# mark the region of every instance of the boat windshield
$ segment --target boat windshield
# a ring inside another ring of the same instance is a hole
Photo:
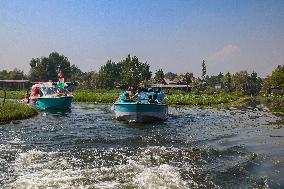
[[[52,95],[56,93],[56,89],[51,87],[41,87],[40,90],[44,95]]]
[[[68,94],[70,92],[66,89],[62,88],[57,88],[57,92],[60,93]]]

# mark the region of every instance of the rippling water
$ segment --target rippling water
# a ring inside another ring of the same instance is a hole
[[[208,108],[180,108],[170,107],[169,118],[166,122],[158,124],[128,124],[119,122],[114,119],[114,114],[110,110],[110,105],[97,105],[75,104],[69,112],[42,112],[35,118],[17,123],[0,126],[0,188],[117,188],[254,188],[284,188],[284,129],[269,124],[278,120],[262,105],[240,109],[228,108],[224,109]]]

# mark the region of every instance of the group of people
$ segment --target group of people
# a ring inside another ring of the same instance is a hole
[[[127,91],[125,91],[122,95],[120,99],[124,101],[138,101],[142,103],[163,103],[164,101],[164,94],[161,90],[160,88],[155,89],[151,88],[144,88],[138,87],[140,88],[136,89],[133,87],[128,87]]]

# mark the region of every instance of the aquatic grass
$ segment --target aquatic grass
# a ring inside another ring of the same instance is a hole
[[[2,103],[1,101],[0,106],[0,124],[8,123],[15,120],[20,120],[29,118],[38,114],[37,110],[33,107],[23,104],[12,102],[8,102]]]
[[[227,93],[217,94],[212,95],[204,94],[198,95],[190,93],[186,93],[188,94],[177,94],[167,95],[166,99],[166,103],[169,105],[179,105],[198,106],[207,106],[220,104],[225,103],[229,103],[237,100],[238,98],[239,100],[239,96],[228,94]]]
[[[74,97],[73,100],[75,102],[81,102],[100,103],[111,103],[115,102],[118,97],[120,93],[120,91],[116,90],[108,90],[110,91],[104,90],[77,90],[73,92]]]
[[[209,95],[207,94],[198,95],[190,93],[175,93],[171,95],[166,95],[166,103],[169,105],[184,105],[195,106],[204,105],[208,106],[217,104],[228,103],[232,102],[238,99],[239,97],[235,95],[231,95],[226,93],[222,94]],[[76,102],[80,102],[101,103],[114,103],[119,96],[120,92],[120,90],[108,90],[110,91],[104,90],[76,90],[73,94],[74,96],[73,101]]]

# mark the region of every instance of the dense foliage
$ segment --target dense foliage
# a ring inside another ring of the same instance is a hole
[[[20,99],[25,97],[26,91],[24,90],[10,90],[12,91],[8,90],[10,91],[6,91],[6,98],[9,99]],[[0,98],[4,98],[4,91],[2,90],[0,90]]]
[[[58,81],[58,75],[61,73],[65,74],[64,75],[66,80],[76,79],[75,75],[76,76],[80,77],[81,74],[79,69],[74,65],[71,66],[69,61],[67,57],[56,52],[52,52],[48,57],[34,58],[30,61],[30,65],[31,67],[29,75],[30,80],[33,81],[47,81],[51,80],[54,81]]]
[[[81,88],[90,89],[106,89],[111,90],[117,87],[125,88],[129,86],[148,85],[155,83],[161,83],[166,84],[164,79],[169,79],[173,83],[187,85],[189,90],[190,89],[196,94],[216,94],[222,92],[233,93],[237,93],[240,95],[255,95],[259,94],[261,89],[264,92],[269,94],[276,89],[278,90],[280,94],[284,94],[284,66],[279,65],[267,78],[261,79],[256,72],[249,73],[246,71],[241,71],[234,73],[226,73],[225,75],[221,72],[217,75],[206,76],[207,70],[205,60],[202,61],[201,67],[202,77],[194,77],[193,73],[187,72],[184,74],[178,74],[171,72],[164,74],[162,69],[156,70],[153,78],[151,79],[152,74],[150,70],[150,66],[147,62],[143,63],[135,56],[128,55],[126,58],[117,63],[109,60],[96,71],[83,72],[75,65],[71,65],[67,57],[56,52],[52,52],[48,57],[34,58],[30,61],[30,66],[31,66],[29,75],[27,76],[20,70],[16,69],[12,71],[8,71],[4,70],[0,72],[0,80],[11,79],[25,79],[29,78],[32,81],[46,81],[50,80],[57,81],[58,73],[63,73],[65,76],[65,80],[73,82]]]
[[[15,68],[14,70],[10,71],[4,70],[0,71],[0,80],[18,80],[27,79],[27,77],[24,73],[24,72],[20,70]]]
[[[151,73],[149,64],[140,62],[136,56],[132,56],[128,55],[125,59],[117,63],[110,60],[108,60],[106,64],[101,67],[98,72],[94,71],[89,72],[84,74],[86,75],[83,78],[82,84],[86,86],[87,88],[92,89],[113,89],[117,86],[125,87],[132,86],[137,86],[141,83],[150,80],[152,73]]]
[[[190,93],[185,94],[179,93],[181,94],[177,94],[167,95],[166,101],[168,105],[182,105],[197,106],[204,105],[206,106],[218,104],[225,103],[233,102],[239,98],[238,96],[227,94],[229,93],[224,93],[212,95],[203,94],[201,95],[197,95]]]
[[[284,65],[279,65],[272,73],[272,74],[265,79],[262,88],[264,89],[262,90],[269,93],[274,89],[275,89],[279,90],[279,94],[284,94]]]
[[[160,83],[164,84],[165,83],[165,79],[164,81],[165,77],[164,73],[162,69],[157,69],[159,70],[156,70],[154,78],[155,82],[156,83]]]
[[[99,103],[111,103],[115,102],[118,97],[120,93],[120,91],[118,90],[82,90],[78,90],[74,92],[74,96],[73,101],[76,102],[82,102]]]

